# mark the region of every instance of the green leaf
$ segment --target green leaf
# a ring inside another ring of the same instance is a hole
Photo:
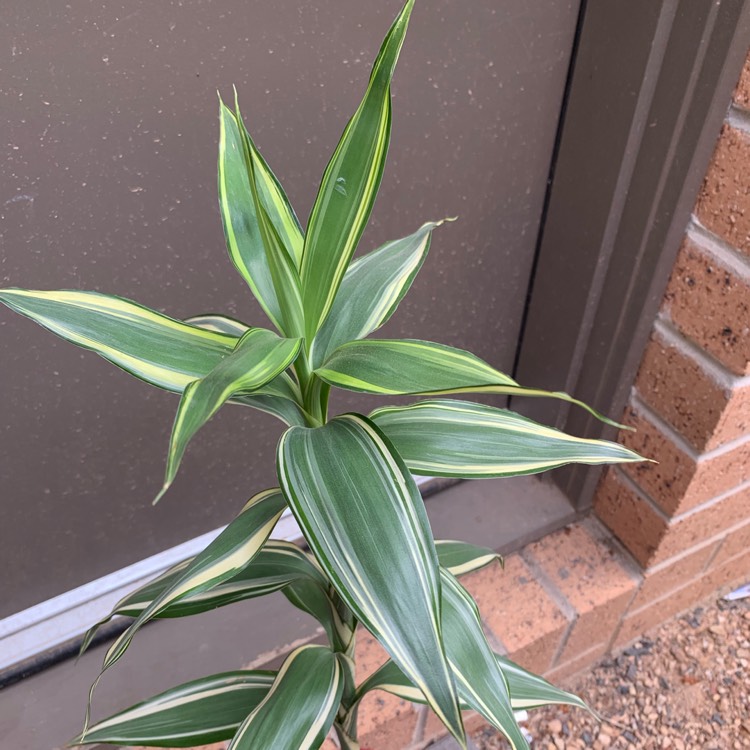
[[[138,615],[134,621],[109,649],[105,657],[102,672],[109,668],[122,656],[140,627],[171,605],[189,595],[197,595],[231,579],[250,564],[264,545],[285,507],[284,497],[278,489],[274,488],[259,493],[249,500],[239,515],[173,580]]]
[[[223,333],[233,336],[238,339],[250,330],[251,326],[228,316],[216,313],[208,313],[190,317],[185,319],[184,323],[207,330]]]
[[[235,266],[270,319],[279,330],[283,330],[283,320],[266,255],[252,193],[245,152],[244,131],[234,114],[220,100],[220,134],[218,168],[218,186],[220,210],[229,254]]]
[[[528,710],[554,704],[564,704],[580,708],[593,713],[587,704],[580,698],[573,694],[555,687],[542,677],[526,670],[502,655],[495,654],[495,658],[507,679],[511,695],[511,702],[514,710]]]
[[[318,429],[292,428],[285,433],[278,446],[277,467],[282,489],[309,545],[340,597],[428,697],[429,703],[455,736],[463,742],[463,729],[452,678],[444,655],[439,623],[440,591],[436,554],[422,499],[411,475],[380,431],[365,417],[351,414],[335,418]]]
[[[514,717],[508,683],[496,661],[482,629],[479,612],[472,598],[451,573],[443,569],[441,573],[442,587],[442,620],[446,653],[458,687],[459,693],[463,701],[505,735],[514,750],[529,747]]]
[[[235,403],[241,403],[272,414],[290,426],[295,425],[305,426],[306,422],[304,414],[299,405],[303,400],[298,386],[287,373],[282,373],[264,386],[250,394],[236,396],[231,400]],[[191,317],[184,322],[206,329],[233,335],[239,339],[250,330],[250,326],[227,316],[211,313]]]
[[[76,737],[69,744],[73,745],[103,743],[122,745],[144,745],[172,748],[190,748],[200,745],[231,739],[250,712],[267,696],[277,674],[270,671],[237,671],[218,674],[191,681],[167,690],[91,726],[84,735]]]
[[[241,129],[244,140],[248,147],[252,156],[255,175],[255,182],[261,204],[275,229],[284,247],[294,261],[295,267],[299,268],[301,264],[304,241],[304,235],[296,214],[281,185],[271,170],[259,151],[245,126],[240,114],[236,89],[235,98],[236,120]]]
[[[337,657],[329,648],[316,645],[306,645],[295,650],[287,658],[280,669],[272,687],[262,702],[245,720],[227,750],[313,750],[320,747],[334,721],[339,705],[344,684],[342,669]]]
[[[443,634],[447,656],[457,684],[462,709],[474,709],[506,736],[514,750],[529,747],[513,715],[515,708],[512,703],[509,686],[483,633],[479,613],[473,600],[452,574],[441,568],[442,618]],[[414,702],[425,702],[421,692],[392,662],[387,662],[364,682],[358,689],[355,698],[356,702],[348,717],[347,726],[356,722],[358,701],[370,690],[379,689],[387,691]]]
[[[417,474],[470,478],[496,477],[534,474],[571,463],[593,464],[634,462],[643,460],[638,454],[618,444],[602,440],[577,438],[507,410],[463,401],[449,400],[422,401],[403,407],[387,407],[376,410],[370,416],[394,444],[410,470]]]
[[[587,405],[562,392],[552,392],[520,386],[513,380],[469,352],[440,344],[417,340],[380,340],[356,341],[340,346],[315,373],[329,384],[348,390],[383,395],[474,393],[490,393],[529,397],[552,397],[580,406],[603,422],[618,427],[622,426],[603,416]]]
[[[68,341],[95,352],[126,371],[149,383],[173,392],[182,392],[189,383],[207,374],[232,351],[237,342],[236,337],[186,324],[122,298],[93,292],[71,291],[33,291],[17,289],[0,289],[0,301]]]
[[[405,35],[414,0],[408,0],[386,36],[373,67],[365,95],[356,112],[347,125],[323,176],[319,190],[309,218],[301,266],[306,338],[309,346],[329,312],[347,267],[370,215],[382,176],[390,137],[391,117],[390,83]]]
[[[502,563],[502,557],[494,550],[459,541],[447,540],[436,540],[435,544],[440,566],[456,576],[469,573],[479,569],[495,561]]]
[[[235,575],[205,590],[187,594],[179,599],[169,603],[154,614],[153,618],[174,618],[188,616],[216,609],[238,601],[260,597],[283,589],[296,582],[307,581],[324,591],[327,581],[317,567],[311,563],[306,553],[290,542],[268,540],[250,564]],[[115,616],[137,617],[155,600],[161,597],[176,583],[192,560],[186,560],[171,568],[153,580],[123,597],[106,617],[101,620],[86,633],[81,649],[82,654],[90,644],[98,628]]]
[[[511,700],[513,711],[528,710],[554,704],[565,704],[591,711],[584,701],[573,694],[555,687],[542,677],[528,671],[501,655],[494,654],[495,659],[506,678]],[[394,662],[389,660],[358,687],[357,700],[361,699],[367,692],[377,689],[385,691],[409,701],[422,704],[426,703],[424,696],[403,673]],[[461,704],[462,710],[469,710],[469,705],[462,699]]]
[[[309,614],[321,624],[333,648],[341,652],[345,651],[354,634],[353,628],[350,623],[344,622],[331,599],[326,587],[313,580],[298,580],[291,583],[283,589],[283,593],[289,602],[299,609]]]
[[[255,390],[267,384],[285,370],[295,358],[301,343],[299,339],[283,339],[266,329],[252,329],[240,339],[232,353],[226,357],[205,377],[191,383],[186,387],[179,405],[171,437],[164,485],[155,502],[161,498],[173,481],[188,443],[194,435],[216,412],[226,401],[236,394]]]
[[[315,338],[310,351],[310,359],[313,367],[318,367],[341,345],[353,340],[364,338],[384,324],[391,316],[411,286],[427,255],[432,231],[444,222],[431,222],[425,224],[410,236],[385,244],[380,248],[354,261],[346,272],[332,306],[331,311]]]
[[[296,262],[290,251],[285,245],[263,202],[259,185],[263,178],[257,172],[263,167],[258,159],[259,155],[246,129],[241,125],[240,132],[243,143],[243,150],[249,177],[250,194],[270,276],[280,308],[282,330],[287,336],[300,337],[304,334],[304,327],[300,280]],[[236,119],[239,125],[242,120],[235,92]],[[275,209],[277,205],[272,203],[270,208]]]

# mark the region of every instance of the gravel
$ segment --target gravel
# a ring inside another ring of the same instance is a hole
[[[582,696],[606,720],[601,723],[584,711],[562,707],[551,707],[531,712],[524,725],[531,735],[533,750],[578,750],[584,748],[603,750],[737,750],[750,747],[750,598],[730,603],[722,600],[672,620],[628,648],[618,657],[603,662],[565,687]],[[487,728],[475,733],[472,739],[479,750],[505,750],[510,747],[495,730]]]

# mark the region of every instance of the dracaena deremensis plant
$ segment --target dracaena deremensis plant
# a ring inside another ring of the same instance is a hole
[[[182,617],[277,591],[318,620],[327,637],[326,645],[305,645],[293,651],[277,672],[252,670],[216,674],[178,686],[84,729],[73,742],[182,747],[229,739],[231,750],[296,750],[319,747],[333,726],[341,748],[357,749],[357,711],[362,697],[377,688],[430,707],[462,746],[466,744],[461,710],[473,709],[504,734],[515,749],[529,747],[514,718],[514,711],[555,702],[584,706],[581,701],[493,652],[483,633],[476,604],[456,576],[499,561],[494,551],[459,542],[434,540],[413,474],[474,479],[532,474],[573,462],[591,464],[638,461],[640,457],[616,443],[573,437],[504,409],[449,397],[453,394],[498,394],[555,397],[589,408],[567,395],[526,388],[467,351],[428,341],[367,338],[392,316],[426,258],[432,233],[442,222],[426,222],[412,234],[352,260],[371,211],[382,176],[391,130],[390,83],[414,5],[409,0],[391,26],[375,61],[364,97],[345,129],[325,171],[305,231],[281,187],[245,128],[235,96],[234,110],[220,102],[219,199],[229,256],[276,330],[251,326],[216,313],[180,321],[122,298],[93,292],[1,290],[0,301],[67,340],[93,351],[146,382],[181,395],[168,450],[164,494],[172,482],[191,438],[223,405],[233,402],[272,413],[286,425],[277,448],[278,486],[255,494],[223,532],[200,553],[119,601],[110,615],[133,618],[105,655],[102,673],[120,659],[141,626],[155,618]],[[405,406],[384,406],[367,415],[351,413],[329,418],[327,404],[331,387],[384,396],[413,395],[423,399]],[[359,624],[377,637],[391,660],[358,685],[355,674],[354,643]],[[269,539],[284,509],[290,508],[304,535],[306,547]],[[86,634],[82,649],[88,646],[99,623]]]

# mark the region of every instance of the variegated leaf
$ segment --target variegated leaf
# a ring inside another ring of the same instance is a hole
[[[239,403],[253,407],[271,414],[290,426],[297,425],[306,426],[305,415],[301,408],[302,396],[298,385],[285,371],[264,386],[248,394],[237,394],[230,400],[234,403]],[[185,323],[209,330],[236,336],[238,341],[251,327],[232,318],[218,314],[212,313],[190,317]]]
[[[483,633],[478,610],[472,598],[450,572],[441,568],[442,622],[446,653],[457,684],[462,708],[475,710],[506,736],[513,750],[528,749],[528,744],[515,719],[508,684]],[[348,727],[356,723],[358,701],[370,690],[379,689],[394,693],[407,700],[421,703],[424,699],[413,683],[398,674],[392,662],[384,665],[360,686],[355,697],[356,703],[349,712],[344,727]]]
[[[440,566],[454,575],[459,576],[472,572],[492,563],[498,560],[502,565],[502,557],[493,550],[464,542],[451,540],[436,540],[435,544]]]
[[[462,700],[505,735],[513,750],[528,750],[529,746],[514,717],[509,688],[505,676],[496,661],[482,629],[479,612],[472,598],[451,573],[441,569],[442,593],[442,623],[446,651]]]
[[[183,393],[175,420],[171,437],[164,485],[155,502],[161,498],[173,481],[188,443],[194,435],[216,412],[224,403],[234,395],[253,391],[267,384],[283,372],[292,362],[296,356],[301,343],[299,339],[283,339],[266,329],[252,329],[242,337],[232,353],[226,357],[205,377],[189,384]]]
[[[329,312],[347,267],[370,215],[381,180],[390,137],[391,117],[390,83],[405,35],[414,0],[408,0],[388,32],[374,64],[366,92],[356,112],[347,125],[323,176],[319,190],[309,218],[301,266],[306,339],[309,346]]]
[[[285,507],[284,497],[278,489],[271,489],[260,493],[251,498],[238,516],[198,555],[185,568],[183,572],[140,612],[134,621],[109,649],[105,657],[102,672],[110,667],[122,656],[140,627],[171,605],[189,595],[195,596],[231,579],[250,564],[264,545]]]
[[[235,575],[204,590],[187,594],[179,599],[171,602],[154,614],[153,618],[174,618],[188,616],[212,610],[236,602],[263,596],[281,590],[298,581],[308,581],[325,593],[327,581],[317,567],[311,563],[306,553],[293,543],[276,540],[268,540],[250,564]],[[171,568],[155,579],[127,595],[118,602],[110,613],[87,632],[81,648],[81,654],[85,651],[99,627],[115,616],[138,617],[151,603],[164,595],[180,578],[193,560],[186,560]]]
[[[95,352],[116,365],[144,381],[170,391],[182,392],[189,383],[206,375],[233,350],[237,342],[236,337],[184,323],[125,299],[95,292],[75,291],[34,291],[18,289],[2,289],[0,293],[0,301],[68,341]]]
[[[509,666],[507,677],[499,657],[493,653],[482,630],[479,612],[472,598],[451,573],[441,568],[442,588],[442,620],[446,651],[457,682],[462,708],[475,710],[506,736],[512,748],[528,748],[528,744],[517,724],[513,712],[549,702],[570,703],[572,696],[575,705],[586,705],[573,696],[553,688],[544,680],[518,668],[507,660],[503,659]],[[374,689],[386,690],[412,702],[425,702],[420,690],[391,662],[384,665],[357,688],[356,701]],[[355,705],[348,718],[348,723],[356,722],[357,710]],[[539,704],[532,703],[535,697],[539,698]],[[514,700],[514,690],[518,693]]]
[[[575,695],[557,688],[540,676],[528,671],[504,656],[495,653],[495,659],[506,677],[510,690],[513,709],[517,711],[538,708],[548,705],[560,704],[573,706],[594,713],[591,709],[582,699]]]
[[[228,316],[216,313],[208,313],[192,316],[184,321],[187,324],[211,331],[228,334],[238,339],[250,330],[251,326]]]
[[[549,705],[559,704],[568,705],[591,711],[584,701],[577,696],[554,686],[542,677],[526,670],[502,655],[494,654],[495,659],[506,678],[511,700],[511,705],[514,711],[529,710]],[[357,694],[358,701],[371,690],[383,690],[408,701],[423,704],[427,703],[424,696],[390,659],[358,687]],[[463,699],[460,706],[464,710],[468,710],[469,706]]]
[[[464,735],[451,673],[444,656],[440,632],[439,611],[440,590],[435,549],[421,497],[410,474],[381,432],[367,419],[359,415],[343,415],[316,429],[290,428],[281,439],[276,459],[280,483],[292,510],[318,562],[343,601],[425,693],[433,709],[462,743]]]
[[[235,96],[236,118],[239,124],[249,181],[250,192],[249,197],[253,202],[255,215],[265,254],[266,261],[280,309],[281,329],[288,337],[303,337],[304,327],[300,280],[297,264],[291,251],[287,248],[264,203],[259,182],[268,188],[268,184],[263,182],[263,176],[258,174],[265,163],[260,161],[258,152],[242,122],[239,106]],[[278,206],[272,202],[269,207],[275,211]],[[282,229],[287,227],[281,220]]]
[[[541,424],[508,410],[458,400],[435,400],[422,402],[402,407],[387,407],[376,410],[370,416],[394,444],[410,470],[416,474],[470,478],[497,477],[534,474],[572,463],[590,464],[641,462],[643,457],[621,445],[609,441],[578,438]]]
[[[221,214],[229,255],[238,271],[247,283],[257,300],[277,329],[283,330],[283,319],[266,256],[252,194],[245,150],[244,131],[234,114],[220,101],[220,134],[218,168],[218,189]]]
[[[391,316],[409,289],[424,261],[429,248],[432,231],[444,222],[428,222],[408,237],[387,243],[380,248],[354,261],[346,271],[328,317],[314,339],[310,352],[310,360],[313,368],[318,367],[341,345],[353,340],[364,338],[384,324]]]
[[[295,650],[285,660],[268,694],[246,719],[232,740],[228,750],[314,750],[322,744],[336,716],[344,684],[342,667],[336,655],[326,647],[315,645],[306,645]]]
[[[165,691],[93,725],[85,733],[71,740],[70,745],[105,743],[119,745],[147,745],[156,747],[185,748],[231,739],[242,723],[267,695],[276,677],[276,672],[256,670],[221,673],[188,682]]]
[[[241,117],[236,89],[234,93],[235,102],[236,118],[245,142],[250,149],[255,173],[255,182],[261,204],[270,220],[278,235],[282,244],[294,262],[295,267],[299,268],[301,264],[304,242],[304,234],[299,221],[293,208],[281,185],[257,148]]]
[[[341,345],[315,373],[330,384],[344,389],[381,395],[476,393],[490,393],[514,396],[556,398],[582,407],[598,419],[610,425],[622,427],[582,402],[562,392],[552,392],[520,386],[514,380],[467,351],[431,342],[407,339],[399,340],[371,339]]]

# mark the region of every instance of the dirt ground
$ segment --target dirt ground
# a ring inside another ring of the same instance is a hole
[[[608,721],[600,723],[582,710],[552,707],[531,712],[525,726],[532,738],[532,750],[578,750],[582,748],[621,750],[739,750],[750,746],[750,598],[730,603],[720,600],[667,623],[629,648],[619,657],[605,661],[566,687],[580,695]],[[493,730],[485,728],[471,738],[480,750],[505,750],[510,746]]]

